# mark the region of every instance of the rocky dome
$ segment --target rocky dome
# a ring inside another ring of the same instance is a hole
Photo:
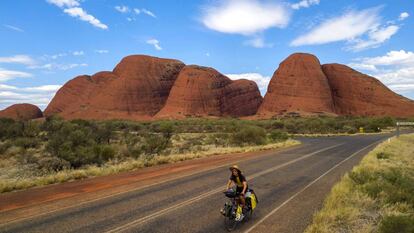
[[[327,64],[322,66],[322,68],[328,79],[332,92],[333,98],[335,105],[335,112],[340,115],[376,116],[388,116],[405,117],[414,116],[414,102],[393,92],[384,85],[379,80],[354,70],[344,65],[338,64]]]
[[[239,80],[233,81],[219,72],[212,68],[190,65],[183,68],[173,86],[169,96],[165,105],[157,115],[160,118],[181,118],[191,116],[230,116],[234,117],[251,115],[255,114],[262,101],[262,97],[257,86],[253,81],[245,80]]]
[[[28,120],[40,118],[44,117],[42,112],[37,106],[30,104],[22,103],[24,104],[15,104],[10,106],[5,109],[0,111],[0,118],[11,118],[17,120]]]
[[[130,119],[134,120],[149,119],[159,111],[164,105],[173,84],[184,64],[177,60],[159,58],[141,55],[134,55],[123,58],[112,72],[101,72],[91,76],[80,76],[66,83],[57,93],[45,111],[46,116],[58,114],[67,119],[81,118],[84,119]]]
[[[275,115],[282,115],[286,113],[293,112],[318,113],[334,113],[334,107],[330,87],[327,79],[321,68],[320,62],[316,56],[310,54],[300,53],[296,53],[291,55],[281,63],[279,67],[275,72],[269,84],[267,93],[264,98],[263,103],[259,108],[258,115],[269,117]]]

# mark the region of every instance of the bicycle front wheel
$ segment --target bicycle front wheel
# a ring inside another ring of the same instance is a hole
[[[233,231],[236,227],[238,223],[239,222],[235,220],[234,216],[227,216],[229,217],[225,217],[224,221],[225,227],[226,230],[230,232],[231,231]]]

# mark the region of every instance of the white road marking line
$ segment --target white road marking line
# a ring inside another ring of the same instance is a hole
[[[354,153],[350,156],[340,162],[323,174],[310,183],[298,192],[292,196],[284,202],[269,213],[265,216],[259,221],[252,226],[243,233],[248,233],[252,231],[253,229],[259,225],[269,217],[279,210],[282,207],[292,200],[297,196],[329,173],[336,168],[359,153],[364,150],[377,143],[382,140],[379,140],[361,149]]]
[[[195,197],[183,202],[179,203],[167,208],[158,211],[146,216],[120,226],[105,232],[108,233],[121,232],[129,229],[143,223],[160,216],[178,208],[183,207],[197,201],[224,190],[220,187]],[[296,162],[307,158],[314,155],[345,144],[346,143],[343,143],[332,146],[310,153],[295,159],[280,165],[271,168],[254,174],[249,176],[249,180],[256,178],[265,174],[272,172],[289,165]]]
[[[202,169],[195,172],[190,173],[175,177],[170,178],[162,181],[157,182],[142,186],[132,189],[115,193],[98,198],[77,203],[77,204],[69,206],[67,206],[38,214],[31,215],[24,218],[19,218],[6,222],[0,224],[0,227],[5,227],[3,226],[9,225],[13,223],[22,221],[42,216],[54,213],[63,210],[73,208],[80,206],[98,201],[109,198],[117,196],[131,192],[143,189],[165,183],[174,180],[180,179],[207,171],[216,169],[234,164],[234,162],[228,162],[223,165],[210,168]],[[248,161],[253,159],[255,158],[241,158],[240,162]],[[267,152],[271,154],[271,151]],[[263,156],[269,156],[267,154]],[[291,148],[285,148],[288,149],[293,149]],[[0,210],[0,214],[2,213]]]

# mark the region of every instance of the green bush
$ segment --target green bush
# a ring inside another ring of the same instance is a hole
[[[377,159],[389,159],[390,158],[390,154],[385,152],[380,152],[376,154]]]
[[[278,130],[273,130],[270,134],[269,136],[270,140],[274,142],[283,141],[287,140],[289,137],[289,135],[285,132]]]
[[[37,162],[39,169],[42,170],[47,173],[60,171],[66,169],[70,168],[70,163],[62,159],[55,157],[41,157]]]
[[[9,141],[4,141],[6,142],[0,142],[0,155],[4,154],[12,145],[13,144]]]
[[[264,129],[260,127],[256,126],[244,126],[239,128],[237,132],[235,132],[232,136],[232,142],[237,145],[261,145],[265,143],[266,141],[266,133]]]
[[[170,139],[167,138],[156,134],[149,134],[145,136],[144,139],[142,147],[142,151],[146,154],[150,155],[159,154],[163,151],[168,147],[170,143]]]
[[[390,215],[392,216],[387,216],[383,218],[380,224],[379,232],[384,233],[413,233],[414,231],[414,216],[410,216],[400,215],[396,216],[394,215]]]
[[[23,149],[33,148],[37,148],[40,144],[41,142],[39,138],[33,138],[23,137],[19,137],[13,141],[13,144],[18,147],[25,148]]]

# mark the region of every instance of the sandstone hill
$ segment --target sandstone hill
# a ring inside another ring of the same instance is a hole
[[[280,64],[279,68],[275,72],[269,84],[267,92],[255,118],[269,118],[282,115],[338,115],[361,116],[386,116],[405,117],[414,116],[414,102],[393,92],[384,85],[379,80],[356,71],[344,65],[336,64],[327,64],[321,66],[318,60],[314,55],[302,53],[297,53],[290,56]]]
[[[15,104],[10,106],[5,109],[0,111],[0,118],[11,118],[15,120],[30,120],[44,117],[42,112],[37,106],[30,104],[22,103],[24,104]]]
[[[229,116],[234,117],[254,115],[262,102],[262,98],[255,82],[247,80],[241,80],[233,81],[212,68],[203,67],[191,65],[183,68],[173,86],[165,106],[161,110],[156,116],[160,118],[182,118],[188,116],[196,116],[200,117],[213,116]]]
[[[334,113],[334,105],[331,90],[327,79],[321,68],[318,58],[312,55],[308,54],[297,53],[290,56],[280,64],[279,68],[275,72],[269,84],[267,93],[257,115],[269,116],[274,115],[282,115],[289,112],[326,113]]]
[[[266,119],[286,115],[318,115],[383,116],[410,117],[414,116],[414,102],[393,92],[375,78],[361,73],[341,64],[321,64],[316,56],[304,53],[294,53],[283,61],[273,75],[263,99],[255,82],[247,80],[232,80],[212,68],[190,65],[186,65],[181,61],[141,55],[126,56],[112,71],[99,72],[91,76],[87,75],[79,76],[67,82],[57,93],[45,110],[44,116],[58,115],[66,119],[94,119],[98,120],[115,119],[140,120],[169,119],[179,119],[187,117],[246,117],[256,119]],[[42,117],[42,113],[35,105],[19,104],[0,111],[0,117],[10,117],[16,119],[32,119]]]

